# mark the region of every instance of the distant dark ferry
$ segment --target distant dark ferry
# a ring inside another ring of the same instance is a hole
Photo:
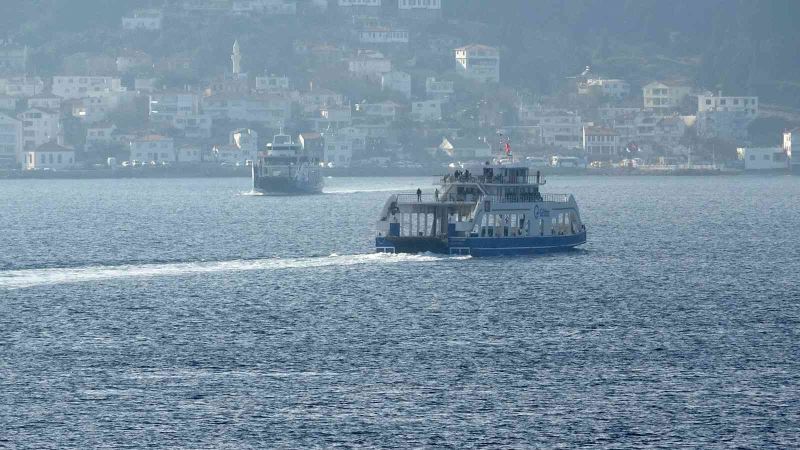
[[[264,151],[259,152],[258,156],[252,167],[253,190],[265,194],[317,194],[322,192],[323,182],[320,165],[320,155],[311,154],[305,151],[301,145],[293,142],[291,136],[282,133],[274,136],[272,143],[268,143]]]

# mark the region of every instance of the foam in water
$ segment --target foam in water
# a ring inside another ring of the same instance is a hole
[[[0,271],[0,289],[16,289],[47,285],[88,282],[130,278],[140,278],[189,275],[193,274],[291,269],[303,269],[319,267],[348,266],[373,264],[419,263],[465,259],[470,257],[450,257],[429,254],[417,255],[372,253],[374,254],[340,255],[333,254],[327,257],[292,258],[282,259],[272,258],[266,259],[176,263],[109,266],[91,266],[72,268],[55,268]]]

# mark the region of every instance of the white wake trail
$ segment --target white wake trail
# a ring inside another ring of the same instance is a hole
[[[421,263],[463,259],[463,257],[449,257],[426,254],[420,255],[375,254],[339,255],[324,257],[290,258],[276,258],[206,262],[196,262],[107,266],[90,266],[71,268],[57,268],[31,269],[0,271],[0,289],[19,289],[46,285],[69,284],[119,279],[179,276],[208,273],[281,270],[286,269],[304,269],[320,267],[347,266],[375,264]]]

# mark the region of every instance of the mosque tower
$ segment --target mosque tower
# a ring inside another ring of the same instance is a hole
[[[241,57],[240,48],[237,40],[233,43],[233,48],[231,56],[232,66],[232,72],[234,76],[240,75],[241,71],[240,62],[241,64]]]

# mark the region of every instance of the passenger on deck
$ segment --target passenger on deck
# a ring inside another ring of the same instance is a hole
[[[464,174],[464,176],[467,182],[468,181],[470,180],[470,174],[469,170],[466,170]]]
[[[418,188],[416,192],[417,196],[417,201],[420,202],[421,202],[422,196],[422,192],[420,188]]]
[[[434,193],[434,198],[437,203],[439,200],[439,193],[438,188],[437,188]]]

